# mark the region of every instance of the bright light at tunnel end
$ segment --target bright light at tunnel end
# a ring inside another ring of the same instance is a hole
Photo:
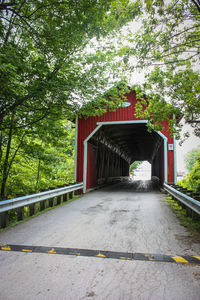
[[[130,173],[130,179],[135,180],[151,180],[151,164],[149,162],[145,161],[137,168],[137,169]]]

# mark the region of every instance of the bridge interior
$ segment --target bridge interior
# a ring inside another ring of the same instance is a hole
[[[163,140],[161,136],[154,131],[148,133],[146,125],[147,124],[141,123],[135,124],[124,124],[104,125],[89,139],[90,149],[92,148],[93,156],[90,155],[90,171],[87,175],[92,177],[87,179],[91,182],[93,181],[96,173],[97,183],[99,184],[103,183],[113,178],[127,176],[129,176],[129,166],[135,161],[148,161],[152,166],[152,176],[157,176],[160,180],[162,184],[163,180],[163,168],[164,170],[163,161]]]

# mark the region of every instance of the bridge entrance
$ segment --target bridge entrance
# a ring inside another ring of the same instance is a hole
[[[165,182],[173,183],[176,181],[175,150],[175,140],[169,135],[168,126],[168,122],[163,122],[164,129],[160,132],[153,131],[149,133],[146,126],[147,121],[135,119],[135,105],[137,101],[135,92],[133,91],[127,95],[127,101],[130,106],[118,108],[115,112],[108,112],[102,116],[98,117],[81,118],[76,121],[77,132],[76,137],[76,151],[75,180],[78,182],[84,182],[84,192],[90,189],[107,182],[116,180],[119,178],[128,177],[130,165],[135,161],[148,161],[152,166],[151,175],[159,178],[161,185]]]

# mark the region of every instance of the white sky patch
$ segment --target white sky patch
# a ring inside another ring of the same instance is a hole
[[[132,175],[133,180],[150,180],[151,178],[151,164],[149,162],[145,161],[143,161],[141,165],[140,164],[136,171],[134,171],[133,176]]]
[[[184,133],[188,131],[190,133],[190,137],[186,140],[184,142],[180,147],[179,142],[179,141],[176,142],[177,156],[177,171],[179,172],[183,172],[188,173],[187,168],[186,170],[184,159],[186,154],[191,151],[191,150],[200,146],[200,138],[194,135],[193,132],[193,128],[190,126],[185,124],[183,128],[181,133],[181,137],[183,137]]]

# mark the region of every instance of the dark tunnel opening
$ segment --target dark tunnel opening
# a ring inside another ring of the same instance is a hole
[[[158,178],[162,185],[164,178],[163,152],[164,146],[163,139],[156,131],[148,132],[147,129],[146,124],[142,123],[137,123],[135,124],[113,124],[104,125],[92,136],[88,142],[89,159],[88,166],[87,179],[88,183],[87,184],[88,188],[106,183],[113,180],[117,180],[119,178],[129,177],[130,165],[135,161],[148,161],[151,165],[151,178]]]

